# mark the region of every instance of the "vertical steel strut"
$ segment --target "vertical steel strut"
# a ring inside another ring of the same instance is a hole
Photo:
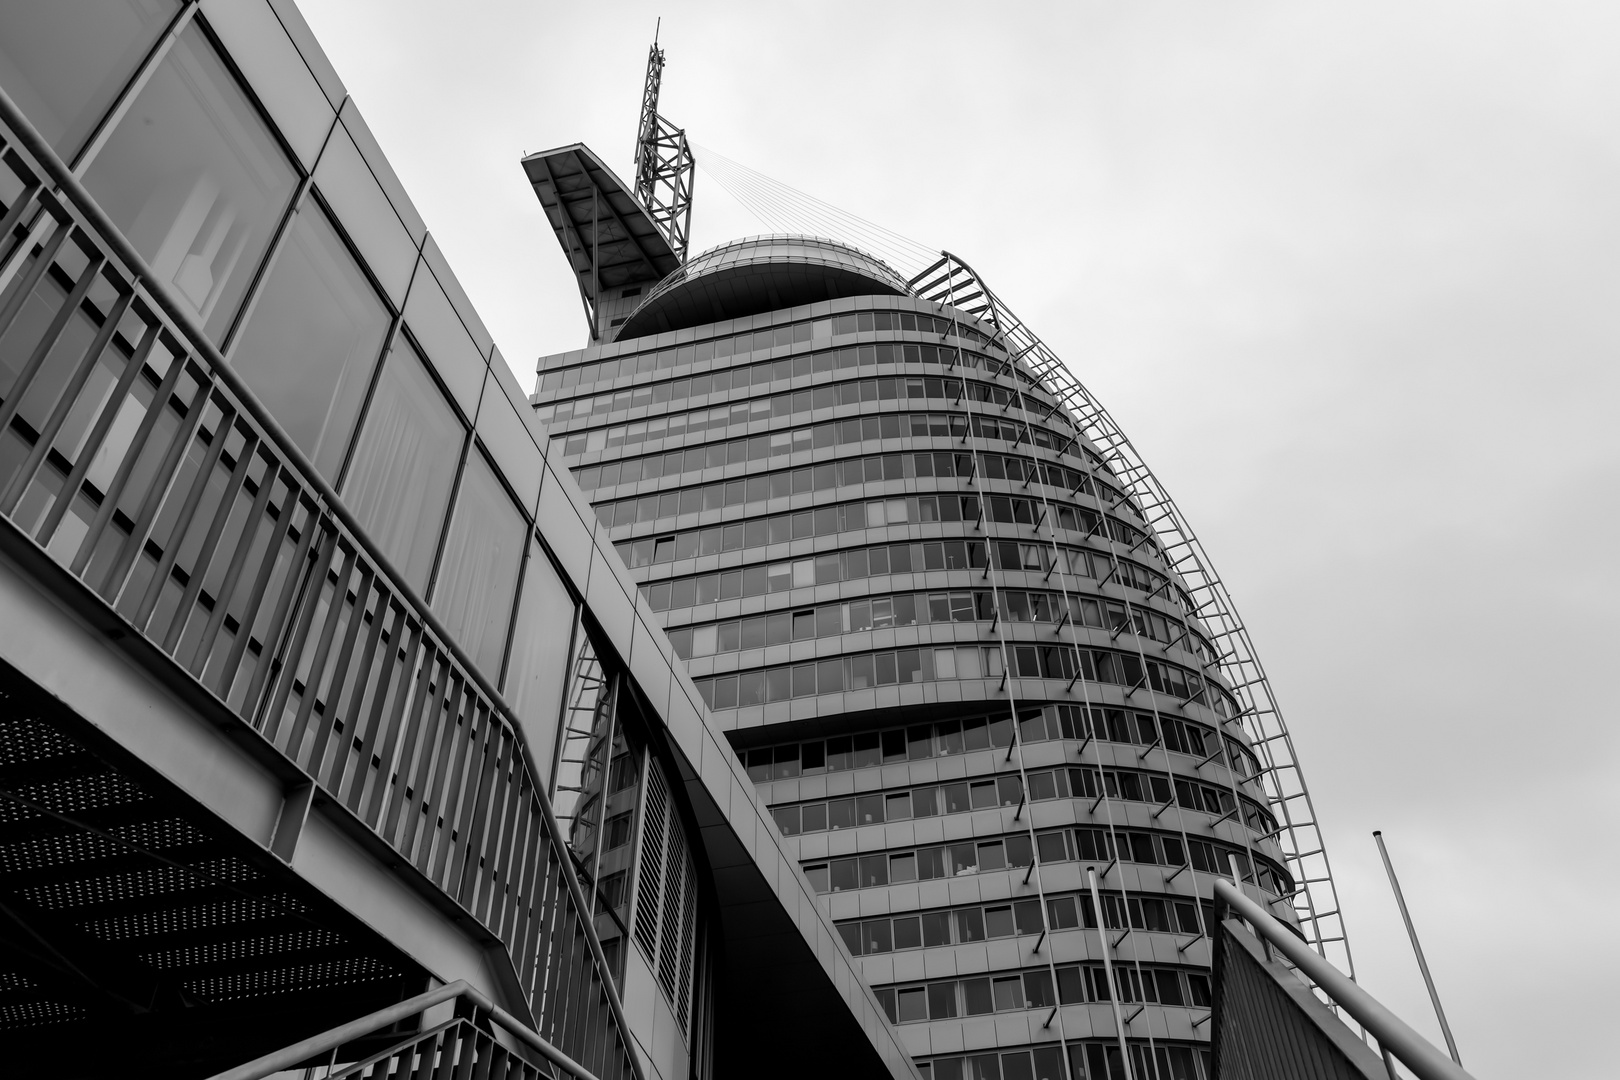
[[[658,45],[655,30],[655,41],[650,47],[634,161],[636,171],[635,188],[637,196],[681,263],[685,263],[688,253],[695,172],[695,161],[684,129],[677,128],[657,111],[665,53]]]
[[[1291,902],[1305,938],[1315,950],[1355,975],[1343,920],[1318,821],[1281,712],[1249,635],[1224,585],[1186,519],[1111,416],[1029,326],[1011,312],[969,265],[946,251],[940,259],[909,282],[917,297],[950,305],[991,324],[1005,343],[1010,357],[1064,405],[1058,412],[1098,450],[1117,480],[1127,488],[1158,537],[1166,563],[1185,584],[1180,599],[1189,616],[1202,621],[1221,656],[1209,665],[1225,677],[1242,710],[1222,724],[1241,724],[1262,763],[1261,779],[1269,802],[1282,824],[1277,836],[1296,887]]]

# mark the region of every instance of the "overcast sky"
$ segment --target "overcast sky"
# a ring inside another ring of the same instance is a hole
[[[968,259],[1108,406],[1185,511],[1235,594],[1283,703],[1326,832],[1363,986],[1440,1041],[1369,832],[1384,828],[1466,1064],[1480,1079],[1613,1077],[1619,955],[1616,633],[1620,367],[1620,9],[1610,5],[1199,3],[677,5],[301,0],[304,11],[524,386],[532,386],[535,357],[583,345],[586,327],[564,261],[517,163],[522,153],[583,140],[628,176],[647,44],[660,13],[668,59],[662,110],[706,146],[854,213]],[[706,175],[698,175],[694,249],[763,230]]]

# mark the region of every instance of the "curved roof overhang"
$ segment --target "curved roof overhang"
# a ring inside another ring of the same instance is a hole
[[[906,295],[909,291],[905,279],[877,258],[835,241],[799,236],[765,236],[730,242],[691,258],[687,264],[665,278],[628,317],[615,335],[616,340],[655,334],[823,301],[858,295]]]

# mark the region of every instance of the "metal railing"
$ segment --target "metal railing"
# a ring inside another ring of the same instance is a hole
[[[1280,953],[1333,1001],[1376,1038],[1382,1048],[1406,1066],[1420,1080],[1474,1080],[1470,1074],[1321,956],[1304,941],[1231,882],[1218,878],[1214,885],[1214,896],[1244,918],[1261,938]]]
[[[923,299],[952,304],[994,326],[1004,340],[1012,363],[1020,366],[1065,408],[1078,433],[1092,443],[1119,482],[1126,486],[1163,548],[1165,562],[1182,579],[1194,608],[1191,614],[1203,622],[1221,655],[1217,662],[1240,706],[1239,714],[1222,723],[1241,723],[1262,763],[1261,782],[1280,824],[1276,837],[1296,888],[1290,900],[1305,936],[1325,958],[1331,950],[1354,974],[1354,966],[1321,831],[1287,726],[1253,644],[1226,587],[1180,509],[1105,408],[1026,323],[1017,317],[970,266],[946,251],[938,261],[911,280],[913,293]]]
[[[503,945],[543,1037],[583,1061],[604,1080],[642,1076],[619,1006],[553,817],[510,708],[353,520],[338,498],[7,95],[0,93],[0,191],[13,195],[0,213],[0,525],[8,540],[53,561],[116,614],[121,630],[170,659],[218,709],[249,727],[307,777],[340,820],[399,857],[395,872],[423,883]]]
[[[509,1013],[499,1008],[464,981],[455,981],[216,1075],[210,1080],[257,1080],[304,1064],[312,1073],[323,1066],[309,1064],[330,1055],[321,1074],[323,1078],[375,1078],[416,1076],[499,1076],[511,1080],[570,1077],[576,1080],[597,1080],[593,1075]],[[464,1002],[546,1061],[551,1068],[545,1069],[499,1043],[474,1017],[459,1015],[407,1037],[382,1051],[337,1070],[338,1055],[345,1045],[424,1015],[430,1009],[449,1002]]]

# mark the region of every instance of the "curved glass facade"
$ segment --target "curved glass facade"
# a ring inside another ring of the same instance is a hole
[[[1059,401],[1008,356],[991,328],[952,308],[909,296],[870,295],[826,301],[619,342],[542,362],[536,403],[560,450],[748,771],[880,1003],[924,1074],[939,1080],[1124,1076],[1112,1002],[1123,1004],[1134,1076],[1207,1076],[1211,877],[1238,874],[1269,900],[1294,891],[1234,695],[1219,673],[1218,653],[1129,489],[1072,423]]]

